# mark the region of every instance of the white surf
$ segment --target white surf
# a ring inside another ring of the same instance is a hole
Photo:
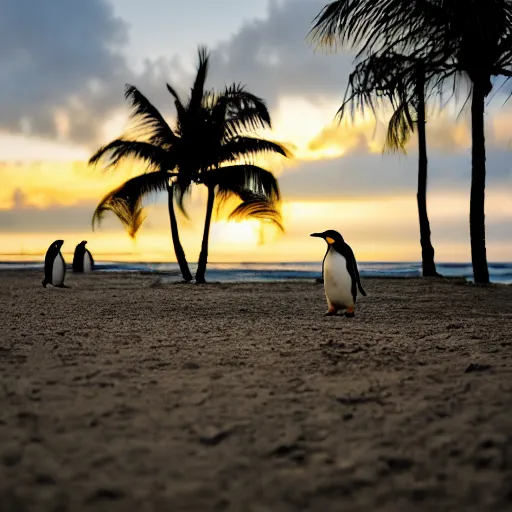
[[[354,300],[351,292],[352,286],[352,280],[347,268],[346,258],[331,247],[326,256],[324,264],[324,285],[325,293],[328,303],[341,309],[345,309],[354,306]]]
[[[93,271],[92,270],[92,263],[91,258],[88,251],[86,250],[84,254],[83,261],[83,271],[84,273]]]
[[[65,262],[61,253],[59,252],[55,258],[53,263],[52,276],[52,286],[61,286],[64,282],[65,275],[66,271]]]

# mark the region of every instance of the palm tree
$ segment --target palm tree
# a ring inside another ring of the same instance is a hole
[[[472,146],[472,172],[470,202],[470,223],[471,251],[475,283],[489,283],[489,277],[486,251],[485,228],[485,193],[486,171],[485,126],[484,120],[486,99],[493,89],[493,77],[500,76],[512,77],[512,0],[474,0],[470,2],[450,1],[445,0],[439,13],[435,20],[443,30],[442,36],[446,44],[453,44],[452,65],[469,79],[472,87],[471,102]]]
[[[401,55],[390,52],[384,55],[372,55],[357,64],[354,71],[350,74],[344,101],[338,112],[341,121],[349,107],[352,120],[358,110],[363,111],[369,107],[374,114],[383,99],[390,103],[394,111],[389,121],[384,149],[388,151],[397,151],[406,152],[406,145],[412,133],[418,131],[418,175],[417,198],[420,232],[420,242],[422,250],[422,266],[423,276],[439,276],[436,269],[426,202],[427,180],[427,169],[428,165],[425,124],[426,120],[425,104],[426,84],[425,66],[421,59],[409,59]]]
[[[144,220],[142,200],[158,192],[167,191],[170,226],[175,253],[184,281],[191,281],[192,277],[179,236],[177,221],[174,206],[175,196],[182,212],[187,215],[183,205],[183,191],[182,186],[187,180],[179,166],[180,159],[179,138],[166,122],[161,114],[137,88],[127,84],[125,95],[132,105],[133,133],[134,137],[121,137],[100,148],[89,160],[89,165],[95,165],[104,157],[108,158],[107,168],[115,167],[128,158],[135,158],[142,161],[146,166],[146,172],[127,181],[106,195],[100,202],[93,215],[93,228],[96,223],[100,223],[106,211],[112,211],[126,227],[130,236],[134,239]]]
[[[485,101],[493,87],[493,77],[504,76],[508,78],[512,76],[512,0],[424,0],[412,2],[408,0],[338,0],[325,6],[314,22],[310,36],[324,46],[339,43],[359,48],[359,54],[394,50],[409,56],[423,55],[428,68],[437,70],[446,79],[462,74],[469,79],[471,86],[472,166],[470,210],[470,228],[472,261],[475,283],[489,283],[485,238],[485,189],[486,167],[484,117],[485,111]]]
[[[275,153],[286,157],[290,154],[281,144],[257,137],[255,131],[259,128],[271,128],[270,115],[265,103],[262,99],[246,91],[242,85],[234,84],[217,93],[213,90],[205,91],[204,87],[206,80],[209,56],[205,52],[200,55],[201,81],[196,80],[192,94],[197,100],[196,104],[190,103],[188,115],[191,120],[188,126],[199,140],[203,141],[203,150],[200,154],[199,173],[194,179],[195,183],[204,185],[207,189],[207,204],[203,236],[196,275],[196,283],[204,284],[208,255],[209,233],[215,198],[220,206],[233,197],[242,201],[230,214],[229,219],[238,219],[249,217],[270,221],[282,229],[279,210],[280,194],[277,180],[272,173],[254,164],[254,157],[264,153]]]
[[[208,72],[209,56],[205,48],[200,48],[198,54],[198,68],[188,102],[184,103],[174,88],[167,83],[167,88],[173,97],[177,114],[176,127],[172,131],[161,115],[135,87],[129,85],[126,96],[131,98],[136,122],[136,135],[145,140],[118,139],[103,147],[91,158],[90,163],[95,163],[106,154],[110,157],[109,166],[114,166],[127,157],[135,157],[144,161],[150,171],[129,181],[110,193],[100,203],[92,220],[100,221],[104,211],[111,210],[118,216],[131,234],[135,234],[143,221],[142,199],[155,192],[167,190],[172,233],[178,260],[187,263],[179,240],[174,208],[174,200],[185,214],[184,199],[194,183],[207,186],[208,195],[205,225],[196,278],[196,283],[204,283],[207,263],[209,232],[215,197],[219,198],[219,206],[231,198],[238,198],[241,202],[230,215],[230,220],[250,217],[271,221],[281,228],[279,208],[280,195],[277,181],[272,173],[253,164],[252,157],[267,152],[288,156],[287,150],[278,143],[249,135],[258,129],[271,127],[270,115],[264,101],[236,83],[219,92],[204,90]],[[187,264],[185,279],[189,282],[192,278]]]

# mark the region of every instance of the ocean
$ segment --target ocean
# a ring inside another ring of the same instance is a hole
[[[304,262],[290,263],[208,263],[207,278],[210,282],[232,283],[239,282],[303,281],[313,280],[321,276],[321,262]],[[362,277],[383,277],[406,278],[421,277],[421,262],[357,262]],[[164,275],[164,279],[170,282],[180,279],[179,268],[176,263],[133,263],[102,261],[97,261],[96,266],[97,271],[102,272],[136,271],[160,273]],[[447,277],[460,277],[471,281],[473,277],[471,263],[437,263],[438,272]],[[490,281],[496,283],[512,284],[512,263],[489,263]],[[15,270],[32,269],[43,270],[43,263],[39,261],[10,261],[0,263],[0,270]],[[191,271],[195,272],[195,265],[191,264]]]

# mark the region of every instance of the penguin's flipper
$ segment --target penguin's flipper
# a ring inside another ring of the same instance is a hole
[[[324,280],[324,270],[325,260],[329,251],[329,246],[328,246],[322,262],[322,281],[321,281],[323,284]]]
[[[359,273],[356,259],[354,254],[351,248],[349,247],[350,252],[353,265],[353,271],[355,276],[355,280],[357,283],[357,287],[362,295],[365,296],[367,295],[362,286],[360,281],[360,277]]]

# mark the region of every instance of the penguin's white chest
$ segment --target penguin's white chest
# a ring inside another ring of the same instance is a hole
[[[83,271],[84,273],[89,272],[91,272],[92,268],[92,265],[91,258],[88,251],[85,251],[83,259]]]
[[[55,258],[53,263],[52,276],[52,286],[60,286],[64,283],[64,279],[66,271],[65,263],[62,254],[59,252]]]
[[[348,308],[354,306],[354,300],[352,294],[352,279],[347,269],[347,262],[345,257],[331,248],[327,254],[324,263],[324,285],[325,293],[328,303],[340,308]]]

